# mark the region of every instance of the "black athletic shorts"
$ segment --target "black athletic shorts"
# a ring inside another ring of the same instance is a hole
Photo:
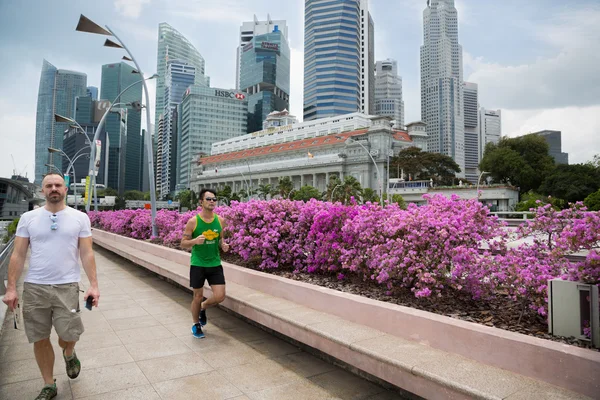
[[[223,270],[223,266],[211,267],[206,267],[190,266],[190,286],[195,289],[199,289],[203,287],[207,279],[209,285],[225,285],[225,279]]]

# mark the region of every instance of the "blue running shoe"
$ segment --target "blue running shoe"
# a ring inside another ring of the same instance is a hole
[[[202,328],[200,324],[201,323],[197,323],[192,326],[191,331],[194,337],[201,339],[206,337],[202,331]]]
[[[201,326],[205,326],[207,324],[207,320],[206,311],[205,309],[201,309],[199,319],[199,323],[200,321]]]

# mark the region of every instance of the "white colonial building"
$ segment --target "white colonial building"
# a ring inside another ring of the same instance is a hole
[[[427,136],[423,122],[410,124],[408,131],[392,129],[389,118],[369,116],[359,113],[354,113],[281,127],[275,127],[212,144],[211,156],[202,157],[194,170],[191,188],[197,191],[202,187],[222,188],[228,184],[235,193],[248,187],[255,188],[262,184],[277,185],[280,178],[289,176],[297,189],[307,184],[324,191],[331,176],[342,178],[349,175],[355,177],[364,186],[378,191],[387,184],[389,158],[406,147],[415,146],[427,151]]]

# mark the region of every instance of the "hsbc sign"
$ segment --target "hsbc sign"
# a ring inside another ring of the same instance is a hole
[[[243,93],[239,93],[222,90],[215,90],[215,96],[220,97],[230,98],[234,98],[239,100],[243,100],[245,99],[245,95]]]

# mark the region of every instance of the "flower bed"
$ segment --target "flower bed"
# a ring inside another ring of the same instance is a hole
[[[436,195],[426,197],[429,204],[419,207],[411,204],[405,211],[393,204],[383,207],[376,204],[344,205],[312,200],[307,202],[283,200],[236,202],[215,211],[229,222],[226,234],[233,253],[249,265],[262,270],[280,270],[305,274],[330,274],[340,280],[371,281],[385,289],[386,297],[409,290],[418,298],[454,296],[458,293],[476,300],[492,300],[500,296],[506,297],[519,306],[522,315],[528,307],[544,317],[547,312],[547,280],[553,278],[583,281],[594,284],[600,284],[600,212],[587,212],[580,203],[562,211],[555,211],[548,205],[534,210],[535,218],[512,233],[477,200],[463,200]],[[177,247],[186,222],[197,210],[181,214],[174,211],[161,210],[157,214],[158,237],[151,239],[150,210],[124,210],[104,212],[89,212],[93,226],[112,232],[144,240],[150,239],[168,246]],[[566,257],[582,250],[588,250],[585,260],[573,262]],[[533,236],[533,242],[512,246],[511,242]]]

